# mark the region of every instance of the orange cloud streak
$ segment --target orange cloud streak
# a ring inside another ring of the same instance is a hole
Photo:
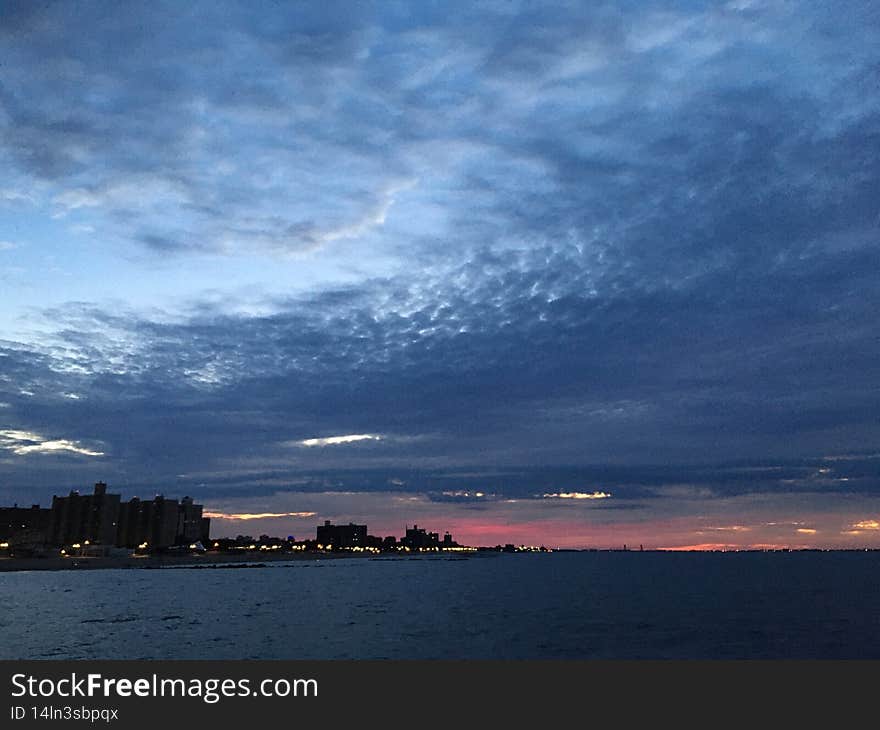
[[[318,513],[305,511],[306,512],[266,513],[239,513],[205,512],[203,516],[214,519],[237,521],[242,521],[289,517],[296,518],[308,518],[313,517]]]

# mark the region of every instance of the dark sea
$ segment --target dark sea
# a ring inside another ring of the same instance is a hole
[[[243,569],[143,569],[0,573],[0,659],[400,659],[779,658],[880,658],[880,552],[814,553],[659,553],[587,552],[543,554],[496,554],[456,557],[301,560]]]

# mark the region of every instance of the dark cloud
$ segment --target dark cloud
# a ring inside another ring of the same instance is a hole
[[[836,253],[739,283],[734,271],[702,277],[672,291],[626,291],[618,296],[583,295],[576,261],[556,253],[556,270],[532,275],[533,264],[493,272],[495,256],[461,266],[462,290],[443,282],[421,282],[423,289],[394,280],[278,303],[278,313],[267,317],[235,317],[205,310],[182,323],[159,323],[122,312],[111,314],[86,306],[48,313],[60,327],[43,353],[7,351],[8,388],[0,395],[15,426],[56,430],[109,444],[109,455],[163,474],[258,457],[288,462],[305,471],[323,465],[405,464],[412,460],[515,465],[594,462],[623,458],[647,464],[661,458],[683,461],[748,456],[809,457],[824,447],[869,448],[875,435],[877,403],[871,394],[871,362],[877,355],[872,323],[879,297],[872,273],[878,263],[871,251]],[[291,448],[289,441],[349,433],[384,433],[385,440],[307,450]],[[557,292],[549,302],[543,289],[548,279]],[[815,291],[810,300],[801,296],[804,286]]]

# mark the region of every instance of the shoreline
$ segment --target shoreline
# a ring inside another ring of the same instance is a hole
[[[233,568],[256,567],[275,562],[304,561],[359,556],[348,554],[318,553],[282,554],[280,555],[209,554],[203,555],[169,556],[93,557],[7,558],[0,558],[0,572],[88,570],[113,569],[211,568]]]
[[[396,560],[424,559],[464,560],[476,557],[498,556],[509,552],[486,549],[479,549],[464,555],[458,554],[426,553],[400,554],[396,553],[380,554],[341,552],[241,553],[237,554],[217,553],[178,555],[156,555],[115,557],[83,557],[79,556],[57,557],[0,557],[0,574],[10,572],[121,569],[233,569],[267,567],[271,563],[345,559]],[[880,550],[871,548],[835,549],[809,549],[750,550],[690,550],[656,549],[640,551],[625,551],[617,549],[556,549],[542,553],[531,551],[518,551],[512,554],[567,554],[575,553],[594,554],[599,553],[657,555],[696,555],[719,554],[732,555],[755,554],[781,554],[874,553]]]

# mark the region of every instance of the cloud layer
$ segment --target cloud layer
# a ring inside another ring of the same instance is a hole
[[[573,508],[586,523],[635,505],[658,518],[694,515],[693,501],[769,495],[807,506],[806,493],[850,495],[868,510],[839,529],[875,518],[880,479],[874,453],[880,436],[876,312],[880,310],[880,100],[876,91],[880,18],[872,3],[853,3],[845,13],[805,3],[592,3],[582,6],[506,2],[456,5],[195,3],[188,5],[6,3],[0,37],[5,69],[0,91],[0,279],[30,298],[0,323],[0,466],[9,496],[45,494],[65,482],[104,477],[136,490],[154,484],[214,495],[402,492],[448,508],[503,512],[507,499]],[[244,507],[228,514],[279,514],[298,509]]]

